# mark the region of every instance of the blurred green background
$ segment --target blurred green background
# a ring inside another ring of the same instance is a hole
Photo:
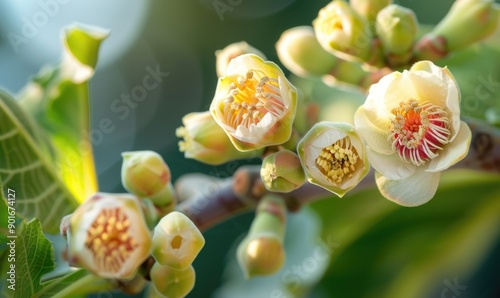
[[[279,63],[274,46],[283,31],[295,26],[310,25],[320,9],[330,1],[292,0],[263,0],[219,1],[223,3],[241,3],[220,15],[211,0],[165,1],[116,0],[112,1],[9,1],[0,2],[0,86],[14,93],[18,92],[44,64],[58,62],[61,53],[60,30],[73,21],[111,29],[111,35],[103,44],[96,73],[91,83],[92,117],[93,128],[97,127],[100,119],[110,118],[115,128],[111,133],[94,136],[95,157],[101,192],[124,192],[120,182],[121,151],[150,149],[159,152],[170,166],[174,179],[187,172],[204,172],[214,176],[227,177],[242,163],[233,163],[217,167],[207,166],[185,158],[178,151],[175,130],[181,123],[182,116],[190,112],[207,110],[216,87],[215,51],[233,42],[246,41],[263,52],[269,60]],[[197,274],[197,284],[189,297],[283,297],[287,289],[299,296],[314,297],[454,297],[500,297],[500,252],[499,221],[500,181],[497,176],[478,175],[465,172],[451,172],[445,176],[436,198],[424,206],[416,208],[401,208],[383,198],[374,189],[342,199],[334,198],[312,204],[311,208],[290,216],[287,244],[289,248],[288,267],[276,275],[271,283],[261,278],[249,284],[241,283],[242,274],[234,265],[232,245],[248,230],[253,214],[246,214],[230,220],[206,232],[206,245],[194,264]],[[149,66],[170,74],[156,88],[148,92],[146,100],[131,107],[126,115],[113,109],[113,102],[130,93],[133,87],[141,84]],[[394,2],[413,9],[421,23],[434,24],[444,16],[453,1],[409,0]],[[313,262],[308,259],[320,243],[328,243],[329,239],[335,244],[329,254],[331,261]],[[362,94],[333,93],[323,85],[315,95],[345,98],[356,104],[362,103]],[[21,34],[23,29],[30,33],[25,43],[13,45],[11,33]],[[495,56],[491,73],[483,73],[500,79],[499,56]],[[456,281],[467,288],[457,294],[448,286]],[[39,11],[50,11],[48,22],[35,19]],[[293,271],[294,265],[303,269],[303,276]],[[348,109],[338,114],[351,113]],[[224,276],[226,263],[230,263]]]

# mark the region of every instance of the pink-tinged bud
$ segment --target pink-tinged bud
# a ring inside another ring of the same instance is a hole
[[[190,266],[183,270],[177,270],[170,267],[155,263],[150,272],[151,281],[156,294],[161,297],[172,298],[181,298],[187,296],[194,287],[196,278],[194,268]]]
[[[292,125],[295,117],[297,102],[297,92],[295,88],[288,80],[280,68],[273,62],[267,62],[255,54],[245,54],[232,59],[226,71],[226,75],[219,79],[215,95],[210,107],[210,111],[215,120],[224,130],[235,147],[241,151],[250,151],[268,146],[284,144],[290,138],[292,131]]]
[[[177,270],[183,270],[189,267],[203,247],[205,243],[205,239],[199,230],[189,218],[180,212],[173,211],[162,218],[154,230],[153,241],[153,248],[152,255],[159,264],[171,267]]]
[[[299,157],[294,152],[287,150],[283,150],[269,155],[264,158],[260,172],[261,178],[267,190],[275,192],[289,192],[301,186],[305,183],[305,176]]]
[[[125,194],[97,193],[85,201],[71,216],[68,237],[68,248],[70,265],[82,267],[103,278],[120,279],[132,279],[143,262],[149,256],[151,249],[151,234],[146,224],[138,199],[131,195]]]
[[[304,136],[298,146],[298,153],[305,170],[307,178],[309,182],[324,188],[336,194],[340,197],[356,186],[366,175],[369,171],[370,167],[363,142],[352,125],[348,123],[328,122],[319,122]]]
[[[218,165],[234,160],[257,157],[262,152],[256,151],[242,152],[236,149],[227,134],[216,122],[209,111],[204,112],[196,112],[185,115],[182,120],[184,126],[179,127],[176,131],[176,136],[184,138],[179,143],[179,148],[186,158],[191,158],[207,164]]]
[[[225,47],[224,49],[216,51],[215,56],[216,54],[216,67],[217,75],[220,77],[225,75],[227,67],[232,59],[244,54],[248,54],[250,53],[255,54],[263,59],[266,59],[266,56],[262,52],[255,48],[249,45],[247,42],[241,41],[242,42],[233,43]]]

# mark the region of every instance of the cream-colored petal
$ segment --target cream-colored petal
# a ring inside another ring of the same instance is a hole
[[[355,126],[358,133],[363,139],[371,149],[382,154],[388,155],[394,153],[388,140],[388,129],[381,129],[371,122],[366,114],[366,110],[364,106],[358,108],[355,114],[354,119]]]
[[[376,175],[376,183],[382,195],[388,199],[400,205],[409,207],[418,206],[426,203],[433,198],[439,185],[440,173],[429,173],[419,169],[414,175],[402,180],[391,180],[377,172]]]
[[[418,94],[413,83],[409,72],[405,70],[405,71],[395,78],[393,82],[389,85],[387,87],[384,98],[384,104],[386,112],[389,113],[394,108],[399,107],[400,102],[406,102],[411,99],[415,99]],[[392,112],[389,117],[393,117]]]
[[[467,154],[470,146],[471,138],[471,132],[468,126],[465,122],[461,121],[461,125],[457,135],[455,139],[452,143],[447,144],[444,151],[440,152],[439,156],[432,160],[430,162],[426,170],[428,172],[437,172],[445,170],[451,166],[452,166],[464,158]]]
[[[381,173],[388,178],[395,180],[404,179],[414,174],[417,169],[416,165],[403,161],[397,154],[386,155],[378,153],[374,151],[369,147],[367,147],[367,152],[368,158],[371,164],[377,171]]]

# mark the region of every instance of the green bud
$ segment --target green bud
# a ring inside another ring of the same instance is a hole
[[[187,296],[191,292],[194,287],[196,278],[194,268],[190,266],[183,270],[178,270],[156,263],[152,267],[150,273],[151,281],[156,292],[160,297],[175,298],[181,298]]]
[[[380,11],[377,16],[375,25],[377,34],[382,43],[386,55],[405,55],[408,61],[411,58],[413,45],[418,31],[418,23],[415,14],[412,10],[396,4],[391,4]]]
[[[280,270],[285,260],[285,253],[283,243],[285,231],[286,217],[286,207],[282,199],[274,195],[268,194],[262,198],[257,209],[255,218],[251,226],[249,233],[237,248],[237,258],[240,266],[244,272],[246,278],[250,278],[257,275],[269,275],[275,273]]]
[[[287,150],[283,150],[266,156],[263,160],[261,170],[260,172],[261,178],[267,190],[275,192],[289,192],[301,186],[305,183],[305,176],[299,157],[294,152]]]
[[[151,151],[136,151],[134,152],[126,152],[122,153],[123,159],[121,175],[122,175],[122,183],[125,189],[131,193],[139,197],[144,198],[152,196],[162,191],[171,179],[171,173],[169,168],[162,158],[158,153]]]
[[[255,48],[251,46],[246,42],[242,41],[242,42],[233,43],[221,50],[216,51],[215,56],[216,54],[216,67],[217,75],[220,77],[225,75],[226,69],[229,63],[232,59],[241,55],[251,53],[255,54],[263,59],[266,59],[266,56],[262,52]]]
[[[318,16],[313,22],[314,31],[319,42],[325,50],[345,59],[351,60],[355,57],[365,61],[369,60],[372,49],[373,35],[366,19],[359,15],[347,2],[340,0],[334,0],[325,7],[320,10]]]
[[[496,31],[500,16],[500,7],[492,0],[457,0],[453,4],[447,15],[441,20],[431,32],[423,36],[418,42],[415,48],[417,60],[436,60],[444,57],[452,51],[465,48],[488,37]]]
[[[347,123],[325,122],[319,122],[312,127],[299,143],[298,148],[298,153],[305,170],[306,175],[309,182],[324,188],[336,194],[340,197],[356,186],[366,175],[369,171],[370,167],[363,142],[355,130],[352,124]]]
[[[214,119],[209,111],[204,112],[195,112],[185,115],[182,120],[184,126],[180,127],[176,130],[177,137],[182,137],[184,140],[179,142],[179,150],[184,153],[185,157],[195,159],[206,164],[219,165],[232,160],[251,158],[259,156],[262,150],[243,152],[237,150],[224,130]]]
[[[466,47],[491,35],[496,30],[499,20],[500,14],[500,10],[497,4],[492,0],[456,0],[453,4],[447,15],[438,24],[432,32],[434,35],[443,36],[446,40],[447,50],[450,51],[461,49]]]
[[[143,262],[150,255],[151,247],[151,235],[144,218],[139,200],[130,194],[118,194],[96,193],[77,208],[71,217],[68,236],[68,251],[69,261],[71,265],[85,268],[99,277],[115,279],[132,279]]]
[[[205,239],[199,230],[189,218],[180,212],[173,211],[162,218],[154,230],[152,247],[153,245],[152,255],[159,264],[171,267],[178,270],[183,270],[189,267],[203,247],[205,243]]]
[[[337,62],[338,58],[330,53],[324,50],[318,41],[314,32],[314,29],[310,26],[302,26],[289,29],[283,32],[280,38],[276,44],[276,48],[278,56],[283,65],[297,75],[303,77],[312,75],[313,76],[318,76],[326,74],[332,69]]]
[[[370,24],[374,24],[378,13],[385,7],[391,4],[393,0],[350,0],[350,5],[358,14],[367,19]]]

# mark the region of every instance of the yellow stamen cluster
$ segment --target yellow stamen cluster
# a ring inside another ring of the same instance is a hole
[[[96,265],[99,270],[109,272],[118,272],[129,256],[139,245],[135,239],[129,234],[130,222],[124,212],[119,208],[105,209],[101,211],[92,224],[87,233],[87,238],[84,245],[91,251]]]
[[[356,170],[356,165],[359,158],[357,151],[352,145],[348,137],[344,137],[333,144],[322,149],[320,154],[315,161],[318,168],[326,177],[331,182],[336,184],[341,183],[346,178],[351,178]]]
[[[225,119],[226,124],[236,129],[240,125],[248,127],[252,124],[256,125],[268,113],[276,117],[281,117],[285,112],[286,108],[281,95],[279,85],[278,79],[268,77],[260,71],[254,70],[248,70],[245,76],[239,76],[234,82],[230,84],[228,94],[223,102]]]

